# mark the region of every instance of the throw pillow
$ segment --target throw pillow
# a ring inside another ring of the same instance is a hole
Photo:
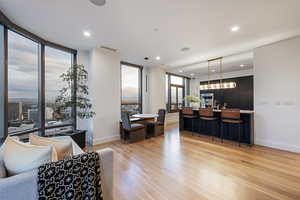
[[[2,144],[1,146],[0,144],[0,160],[3,160],[3,154],[5,146],[5,140]],[[12,138],[19,141],[19,137],[15,136],[11,136],[11,138]]]
[[[5,144],[3,157],[4,165],[6,169],[8,176],[12,176],[38,168],[40,165],[52,162],[52,158],[53,148],[52,146],[39,146],[27,144],[16,140],[10,137],[7,137]]]
[[[73,154],[73,148],[72,141],[66,140],[59,140],[54,138],[42,137],[38,136],[34,134],[30,134],[29,139],[30,143],[34,145],[47,146],[51,145],[54,147],[57,154],[57,159],[59,160],[63,160],[72,156]]]

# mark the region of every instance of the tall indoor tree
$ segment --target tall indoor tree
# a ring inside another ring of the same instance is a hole
[[[74,64],[67,72],[63,73],[60,77],[63,82],[67,84],[60,90],[55,102],[56,112],[60,115],[62,120],[67,119],[71,119],[72,112],[68,112],[72,107],[76,107],[76,115],[81,119],[88,119],[93,117],[96,113],[92,109],[92,104],[89,98],[88,77],[88,73],[85,69],[84,65]],[[77,92],[74,98],[75,93],[74,90]]]

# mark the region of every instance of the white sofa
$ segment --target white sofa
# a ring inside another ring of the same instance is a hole
[[[37,177],[38,169],[36,169],[31,171],[5,178],[0,179],[0,200],[34,200],[38,199],[37,188]],[[102,162],[103,168],[103,176],[102,184],[103,190],[104,200],[112,200],[113,198],[112,190],[113,184],[113,149],[107,148],[102,150],[98,150],[99,155]],[[84,153],[76,143],[68,136],[58,137],[62,139],[72,140],[73,146],[73,154],[76,155]]]

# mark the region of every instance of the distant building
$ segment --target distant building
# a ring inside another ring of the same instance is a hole
[[[38,113],[38,109],[28,109],[28,120],[36,122],[40,121],[39,120]]]
[[[23,107],[19,105],[21,103],[15,102],[9,102],[8,105],[8,119],[9,121],[16,120],[20,119],[22,111],[21,112],[20,107]]]
[[[49,107],[46,107],[45,110],[45,119],[48,120],[52,120],[53,118],[53,112],[54,112],[53,108]]]

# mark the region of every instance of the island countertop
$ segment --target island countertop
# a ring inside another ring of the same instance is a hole
[[[240,110],[240,113],[245,114],[253,114],[256,112],[253,110]],[[217,112],[221,112],[221,110],[217,110],[215,109],[212,111]]]
[[[193,119],[187,118],[185,118],[181,108],[179,111],[179,127],[180,131],[184,131],[185,130],[196,133],[201,134],[207,134],[207,122],[204,121],[200,119],[199,113],[199,109],[193,109],[193,114],[198,117]],[[253,110],[240,110],[240,118],[243,122],[242,129],[243,133],[241,138],[241,142],[246,144],[253,145],[254,143],[254,115],[255,111]],[[239,140],[237,136],[239,135],[236,126],[230,124],[226,124],[223,133],[224,138],[228,140],[238,141]],[[215,123],[211,123],[210,126],[215,127],[213,128],[214,132],[214,137],[221,137],[221,120],[222,122],[221,114],[221,110],[219,109],[214,109],[214,116],[218,119]]]
[[[253,110],[240,110],[240,113],[243,114],[253,114],[256,112]],[[221,110],[214,109],[213,111],[216,112],[221,112]],[[193,109],[193,111],[198,111],[198,109]]]

